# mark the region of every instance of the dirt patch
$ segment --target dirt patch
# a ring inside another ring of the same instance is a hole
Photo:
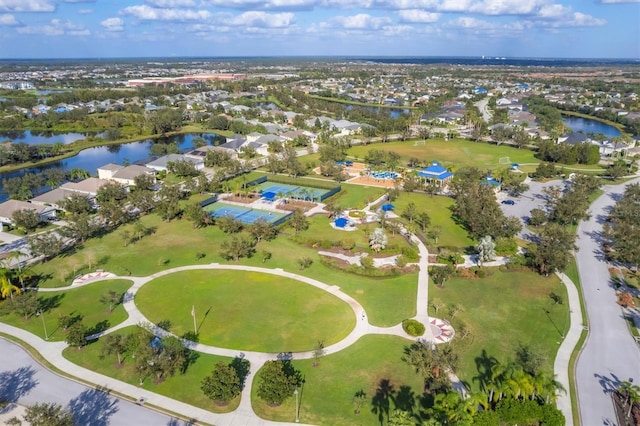
[[[242,197],[236,196],[234,195],[223,198],[222,201],[229,201],[238,203],[249,204],[253,203],[257,199],[255,195],[253,194],[252,194],[247,197]]]
[[[294,211],[298,209],[306,211],[310,210],[318,205],[316,203],[298,200],[291,200],[286,203],[279,203],[276,207],[277,209],[287,211]]]
[[[355,178],[347,180],[350,183],[361,184],[371,186],[381,187],[388,188],[393,188],[395,185],[395,181],[392,179],[378,179],[368,176],[360,176]]]

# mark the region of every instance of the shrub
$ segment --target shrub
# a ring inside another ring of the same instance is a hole
[[[396,258],[396,265],[401,268],[403,268],[407,265],[408,261],[406,257],[403,255],[401,255]]]
[[[510,256],[506,265],[506,270],[521,270],[521,269],[526,267],[527,265],[527,260],[525,256],[520,254],[518,255]]]
[[[419,252],[415,249],[411,247],[403,247],[402,249],[402,253],[406,258],[408,262],[417,262],[419,259]]]
[[[495,251],[497,255],[504,256],[515,255],[518,251],[518,246],[516,242],[513,238],[500,237],[495,240]]]
[[[332,241],[328,240],[322,240],[320,243],[320,247],[323,249],[329,249],[333,247],[334,245],[334,243]]]
[[[369,256],[363,256],[360,261],[363,269],[373,269],[374,261],[373,257]]]
[[[402,323],[403,330],[409,335],[414,337],[418,337],[423,335],[425,331],[425,326],[420,322],[416,320],[410,319],[405,319]]]
[[[486,271],[482,269],[479,269],[475,271],[475,275],[479,278],[484,278],[486,275]]]
[[[350,239],[344,239],[340,241],[340,244],[341,248],[348,251],[353,249],[355,246],[355,241]]]

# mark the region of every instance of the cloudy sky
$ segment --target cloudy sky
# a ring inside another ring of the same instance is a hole
[[[556,57],[604,58],[640,58],[640,0],[0,0],[0,58],[187,56],[454,56]]]

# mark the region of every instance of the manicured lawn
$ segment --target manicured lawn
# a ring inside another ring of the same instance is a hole
[[[338,230],[329,225],[333,220],[323,215],[317,215],[309,218],[310,225],[308,229],[300,233],[300,236],[309,240],[319,241],[323,240],[337,242],[345,240],[349,240],[355,242],[356,246],[354,251],[360,252],[364,251],[368,248],[369,240],[365,231],[371,232],[380,225],[376,222],[362,225],[357,225],[357,231],[348,231]],[[409,247],[409,245],[403,237],[397,233],[394,236],[392,233],[386,232],[388,240],[387,246],[396,246],[398,254],[402,247]]]
[[[65,339],[65,332],[58,325],[58,319],[62,316],[81,317],[83,324],[97,333],[96,327],[103,329],[115,326],[125,320],[128,316],[122,305],[117,305],[112,313],[108,311],[110,306],[100,303],[100,298],[110,290],[123,294],[133,284],[129,280],[109,280],[94,283],[65,291],[45,293],[41,292],[37,295],[43,309],[44,320],[50,341],[61,341]],[[44,329],[41,317],[34,316],[25,321],[24,317],[12,314],[0,317],[2,322],[24,329],[44,338]],[[3,304],[11,303],[11,300],[3,300]]]
[[[355,209],[363,209],[367,204],[376,200],[387,191],[383,188],[370,187],[359,185],[341,183],[342,191],[330,199],[337,201],[337,204],[346,209],[350,208]]]
[[[328,346],[341,340],[349,334],[355,325],[355,315],[349,305],[329,293],[298,281],[268,274],[238,271],[202,270],[180,272],[157,278],[140,289],[136,296],[136,303],[142,312],[154,323],[164,320],[171,320],[171,331],[180,336],[193,330],[193,319],[189,313],[194,305],[200,343],[233,349],[266,352],[297,352],[312,349],[318,341],[322,341]]]
[[[88,240],[79,250],[34,266],[34,272],[42,277],[39,286],[44,287],[55,287],[68,286],[76,274],[89,271],[89,260],[93,271],[97,267],[118,275],[144,276],[173,267],[193,264],[230,263],[219,256],[219,243],[230,238],[215,226],[197,229],[187,220],[164,221],[153,214],[140,218],[145,227],[155,229],[154,233],[124,247],[122,238],[123,230],[133,231],[133,225],[127,225],[99,239]],[[389,326],[397,324],[406,318],[415,315],[415,300],[417,277],[413,274],[392,278],[376,279],[353,275],[327,268],[321,264],[316,249],[301,246],[286,237],[294,233],[287,227],[276,240],[258,243],[255,255],[238,263],[269,268],[280,268],[312,277],[327,284],[336,285],[359,301],[370,314],[368,319],[377,326]],[[304,256],[311,257],[315,261],[310,268],[300,271],[296,260]],[[269,251],[273,257],[263,264],[261,254],[263,250]],[[205,254],[203,258],[197,257],[198,253]]]
[[[160,383],[155,384],[153,378],[145,378],[142,388],[218,413],[229,412],[235,410],[240,402],[240,396],[225,406],[217,406],[201,392],[200,387],[203,378],[210,375],[215,364],[221,361],[227,364],[232,362],[231,358],[201,353],[197,353],[196,361],[190,365],[184,375],[177,371],[174,376],[170,376]],[[101,339],[79,350],[75,348],[66,348],[63,352],[63,356],[70,361],[83,367],[139,387],[139,376],[136,371],[134,362],[130,357],[125,358],[122,365],[118,366],[116,354],[101,359],[101,352],[104,341]],[[125,328],[114,333],[125,335],[133,333],[138,329],[134,326]]]
[[[471,246],[475,244],[473,240],[469,238],[467,231],[462,227],[454,222],[450,208],[454,203],[453,198],[442,196],[430,196],[425,194],[401,192],[399,197],[393,201],[395,208],[395,212],[400,216],[411,201],[416,205],[418,212],[427,212],[431,219],[431,227],[437,226],[441,227],[442,231],[438,240],[438,246],[449,246],[463,248]]]
[[[226,235],[215,226],[194,230],[192,223],[187,220],[164,221],[154,214],[141,217],[140,222],[148,229],[152,231],[149,235],[142,236],[140,240],[124,245],[123,235],[126,230],[131,234],[135,233],[133,224],[125,225],[106,235],[86,241],[81,248],[45,263],[34,266],[34,272],[43,277],[39,285],[43,287],[59,287],[69,285],[76,274],[89,272],[99,268],[123,276],[143,276],[172,267],[193,264],[203,264],[221,260],[217,242],[225,239]],[[206,255],[201,258],[197,257],[198,252]]]
[[[515,351],[520,343],[543,349],[547,356],[544,368],[550,375],[553,370],[553,361],[562,338],[561,333],[568,331],[569,325],[567,297],[565,289],[556,276],[546,278],[532,272],[502,272],[496,268],[491,268],[492,275],[481,279],[467,280],[459,278],[453,278],[445,283],[445,288],[441,289],[430,283],[429,295],[430,301],[438,300],[446,305],[436,314],[430,305],[430,315],[450,320],[447,306],[459,304],[464,308],[455,317],[451,324],[459,327],[459,322],[463,321],[472,333],[463,340],[457,335],[452,342],[461,350],[460,366],[457,374],[474,389],[479,385],[472,378],[477,375],[475,359],[485,351],[488,356],[494,357],[503,363],[514,358]],[[556,305],[549,296],[552,291],[563,298],[565,303]]]
[[[318,367],[312,367],[313,360],[293,361],[293,365],[302,373],[305,382],[300,390],[300,422],[308,424],[327,425],[381,425],[378,416],[380,406],[388,403],[390,413],[400,404],[413,405],[422,393],[422,380],[410,367],[401,360],[405,346],[412,342],[395,336],[379,336],[369,335],[362,338],[352,346],[338,353],[322,357]],[[270,407],[257,397],[257,380],[254,380],[252,391],[252,402],[254,410],[259,416],[271,420],[293,422],[295,418],[295,400],[293,396],[278,407]],[[378,398],[382,404],[374,406],[373,399],[382,380],[388,380],[393,388],[392,398]],[[354,414],[353,398],[355,393],[361,390],[366,393],[367,399],[358,415]],[[387,420],[387,415],[383,413],[384,425]]]
[[[509,163],[539,163],[540,161],[534,157],[534,152],[526,149],[519,149],[504,145],[499,146],[458,139],[449,141],[438,139],[430,139],[423,145],[415,146],[415,141],[399,142],[393,142],[382,144],[374,144],[366,146],[355,146],[348,151],[349,155],[363,160],[369,150],[374,149],[398,153],[405,162],[411,158],[417,158],[425,162],[437,161],[446,166],[454,166],[458,168],[465,166],[471,166],[483,169],[499,169],[509,165],[499,164],[499,159],[503,157],[509,157]]]

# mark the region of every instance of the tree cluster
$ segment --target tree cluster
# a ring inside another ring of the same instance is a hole
[[[629,184],[625,189],[623,196],[617,201],[609,216],[608,221],[605,227],[605,234],[611,242],[612,249],[609,254],[613,258],[620,262],[626,263],[634,267],[637,271],[640,265],[640,184]]]
[[[513,237],[522,229],[519,219],[512,217],[505,217],[496,199],[492,187],[482,184],[483,173],[476,169],[470,169],[458,173],[453,183],[455,195],[455,203],[453,210],[456,219],[462,223],[474,238],[480,238],[489,235],[495,238],[502,237]]]

